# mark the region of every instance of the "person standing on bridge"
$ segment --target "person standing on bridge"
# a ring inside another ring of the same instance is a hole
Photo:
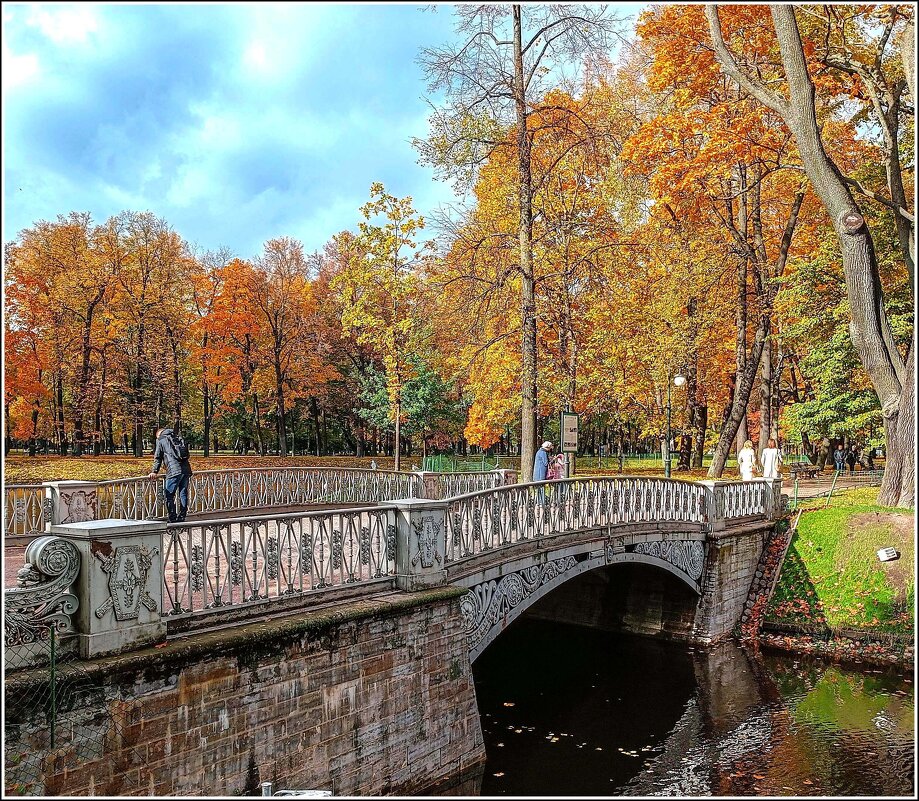
[[[186,519],[188,504],[188,486],[192,473],[188,448],[183,438],[175,434],[172,428],[161,428],[156,431],[156,443],[152,468],[149,478],[154,479],[165,461],[166,470],[165,495],[169,523],[182,522]],[[177,513],[175,501],[177,491],[179,496],[179,508]]]
[[[552,441],[545,441],[537,452],[534,462],[533,473],[533,481],[546,481],[548,478],[549,462],[549,456],[554,447]]]
[[[774,438],[770,438],[767,443],[767,447],[763,450],[762,457],[762,478],[774,479],[780,477],[779,472],[779,468],[782,463],[781,453]]]
[[[738,455],[738,465],[741,475],[742,481],[749,481],[753,479],[756,465],[756,452],[753,448],[751,440],[747,440]]]

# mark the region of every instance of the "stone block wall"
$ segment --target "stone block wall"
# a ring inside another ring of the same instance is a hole
[[[735,530],[716,532],[706,544],[706,567],[702,583],[702,596],[693,631],[693,638],[702,642],[715,642],[731,634],[734,626],[740,622],[746,600],[759,563],[765,537],[769,531],[760,524]]]
[[[234,629],[189,636],[160,647],[82,663],[91,692],[72,693],[60,714],[80,723],[86,736],[44,752],[43,795],[257,795],[260,781],[273,781],[275,789],[327,789],[338,795],[412,794],[474,768],[484,761],[484,748],[458,600],[463,590],[444,588],[409,594],[402,593]],[[17,720],[16,710],[6,707],[7,722],[13,721],[17,747],[43,740],[40,721]],[[14,676],[16,683],[47,681],[47,672],[33,671]]]
[[[565,583],[534,604],[525,614],[535,618],[575,624],[608,631],[620,631],[660,637],[664,639],[688,639],[693,628],[699,597],[678,578],[659,568],[637,564],[619,564],[590,571]]]

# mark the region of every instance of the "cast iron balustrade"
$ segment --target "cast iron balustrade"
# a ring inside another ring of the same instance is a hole
[[[395,569],[395,509],[377,507],[364,509],[287,514],[171,524],[163,536],[164,616],[174,618],[230,607],[235,607],[393,577]]]

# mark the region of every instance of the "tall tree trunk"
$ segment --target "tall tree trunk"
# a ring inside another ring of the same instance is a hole
[[[904,440],[905,432],[913,433],[915,425],[908,420],[903,426],[896,425],[902,401],[908,371],[894,341],[886,312],[873,241],[860,210],[838,168],[825,151],[816,117],[815,88],[808,71],[793,6],[770,5],[788,88],[788,99],[752,80],[742,72],[724,42],[716,5],[705,6],[716,55],[724,70],[751,95],[783,117],[795,139],[805,172],[834,224],[840,246],[851,316],[849,328],[852,341],[861,363],[871,380],[880,402],[887,435],[888,459],[903,467],[897,474],[885,475],[881,493],[886,503],[899,502],[901,496],[914,500],[915,464],[904,456],[904,451],[913,452],[915,439]]]
[[[321,446],[320,441],[321,437],[320,432],[320,422],[318,405],[315,396],[310,396],[310,403],[311,415],[314,423],[315,443],[315,452],[316,456],[320,456]]]
[[[212,405],[210,399],[210,388],[206,379],[202,379],[202,386],[203,408],[203,418],[204,458],[210,457],[210,434],[212,414]]]
[[[395,471],[399,471],[401,466],[401,392],[397,390],[395,405],[394,404],[395,414],[395,438],[393,451],[395,458],[395,462],[394,467]]]
[[[56,375],[55,382],[55,393],[56,437],[57,435],[59,455],[63,456],[67,454],[67,445],[64,415],[63,386],[63,379],[60,372]]]
[[[732,444],[745,414],[756,375],[765,341],[769,334],[770,324],[770,316],[762,315],[756,331],[744,372],[736,386],[730,413],[726,422],[722,429],[714,454],[712,463],[707,474],[709,478],[717,478],[721,476]]]
[[[136,458],[143,457],[143,416],[144,412],[143,381],[143,359],[145,336],[144,326],[141,322],[138,329],[135,370],[135,381],[132,406],[134,415],[133,420],[134,429],[132,437],[133,453]]]
[[[259,456],[265,457],[265,447],[260,414],[260,407],[257,393],[253,393],[253,414],[255,425],[255,437]]]
[[[279,449],[279,455],[283,457],[287,455],[286,419],[283,380],[280,364],[280,354],[277,350],[274,355],[274,365],[276,382],[277,402],[277,425]]]
[[[757,452],[761,463],[762,453],[768,444],[768,440],[772,435],[772,390],[773,386],[772,367],[772,341],[770,337],[764,344],[761,360],[760,381],[760,420]]]
[[[521,279],[522,363],[521,444],[521,480],[526,483],[532,480],[536,448],[537,378],[537,339],[535,297],[535,285],[532,260],[532,186],[531,169],[522,45],[521,5],[512,5],[514,34],[514,85],[513,90],[516,113],[518,157],[518,182],[520,213],[519,228],[519,255]]]

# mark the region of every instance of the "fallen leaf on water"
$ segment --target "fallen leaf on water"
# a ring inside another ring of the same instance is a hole
[[[493,774],[493,776],[497,777],[501,777],[505,774],[502,772],[497,772]]]
[[[511,707],[515,706],[515,703],[513,702],[504,702],[503,705],[505,707]]]
[[[503,742],[501,743],[497,743],[497,747],[504,747],[504,743]]]

